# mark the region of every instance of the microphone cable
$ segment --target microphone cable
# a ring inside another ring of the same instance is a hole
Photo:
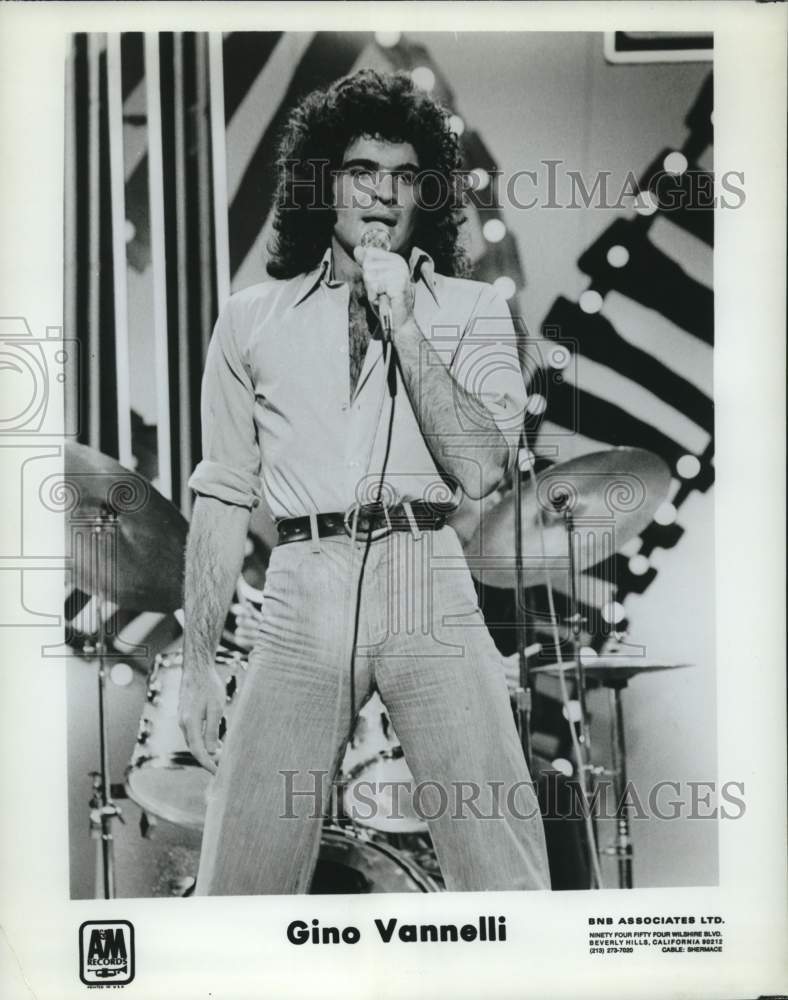
[[[380,323],[381,338],[384,366],[384,388],[381,394],[377,417],[368,455],[364,475],[364,481],[368,477],[377,438],[387,389],[391,403],[386,434],[386,442],[380,474],[376,488],[373,493],[373,502],[380,502],[391,450],[397,391],[396,378],[395,348],[393,342],[386,337]],[[360,623],[361,606],[365,573],[372,542],[372,532],[368,532],[366,539],[357,581],[349,658],[350,662],[350,708],[349,731],[351,740],[356,716],[356,681],[355,677],[356,653]],[[355,575],[356,553],[356,538],[358,515],[353,520],[351,531],[352,558],[351,563],[351,585]]]

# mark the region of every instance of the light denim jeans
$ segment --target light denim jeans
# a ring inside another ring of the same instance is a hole
[[[355,670],[356,710],[376,686],[390,716],[416,783],[446,887],[450,890],[549,889],[549,876],[542,821],[511,711],[501,659],[486,628],[458,538],[451,526],[416,537],[406,531],[372,542],[364,575]],[[230,720],[218,771],[210,789],[196,893],[217,895],[306,893],[319,852],[322,825],[320,791],[326,804],[350,734],[350,656],[357,583],[364,543],[338,536],[320,540],[318,552],[308,540],[274,547],[266,578],[262,610],[264,622]]]

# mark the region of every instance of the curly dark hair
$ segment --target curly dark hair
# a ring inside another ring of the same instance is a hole
[[[392,142],[411,142],[419,157],[419,185],[417,189],[417,212],[413,242],[432,256],[437,271],[452,277],[469,273],[468,259],[460,241],[460,227],[464,220],[460,148],[456,136],[448,126],[449,112],[420,90],[406,73],[383,74],[370,69],[363,69],[334,83],[329,89],[308,94],[292,112],[280,140],[277,156],[278,181],[275,200],[274,231],[267,270],[274,278],[290,278],[315,268],[330,242],[335,219],[331,182],[332,174],[340,168],[346,148],[359,136],[371,136]]]

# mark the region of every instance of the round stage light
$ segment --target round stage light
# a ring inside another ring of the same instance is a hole
[[[131,684],[133,677],[133,671],[130,665],[123,662],[114,664],[110,671],[110,679],[117,687],[125,687]]]
[[[668,173],[677,176],[681,175],[688,169],[688,162],[686,157],[680,151],[673,151],[666,156],[663,162],[664,170]]]
[[[426,91],[430,91],[434,88],[436,81],[433,71],[429,68],[424,66],[413,68],[410,75],[415,85],[420,89]]]
[[[599,656],[593,647],[587,646],[581,646],[578,653],[581,663],[584,665],[594,661]]]
[[[469,172],[474,177],[473,190],[482,190],[486,189],[490,182],[490,174],[483,168],[476,168]]]
[[[538,393],[534,393],[529,396],[525,409],[527,413],[534,415],[540,415],[545,411],[547,404],[545,397]]]
[[[628,566],[630,573],[636,576],[640,576],[644,575],[649,571],[650,565],[648,558],[644,555],[636,554],[629,561]]]
[[[649,189],[638,193],[635,202],[635,210],[637,214],[648,217],[652,215],[658,210],[659,204],[655,195]]]
[[[622,604],[614,601],[604,605],[601,611],[602,618],[609,624],[617,624],[623,620],[626,616],[625,610]]]
[[[500,219],[490,219],[484,225],[482,230],[484,238],[491,243],[496,243],[502,241],[506,234],[506,226]]]
[[[391,48],[395,46],[399,43],[401,36],[401,32],[375,32],[375,41],[382,47],[387,48]]]
[[[654,521],[661,526],[666,526],[675,522],[677,515],[677,508],[671,503],[665,500],[657,509],[654,515]]]
[[[580,722],[582,714],[579,702],[576,700],[569,700],[567,704],[562,707],[562,715],[567,721],[575,723]]]
[[[458,114],[453,114],[449,117],[448,124],[451,131],[458,136],[462,135],[465,129],[465,124],[463,119]]]
[[[552,768],[567,777],[571,777],[575,771],[572,764],[569,760],[559,757],[554,759],[551,763]]]
[[[128,243],[132,242],[136,236],[136,228],[134,224],[130,219],[126,219],[124,225],[124,230],[125,242]]]
[[[601,310],[603,303],[602,296],[596,291],[589,289],[582,293],[579,299],[579,305],[582,311],[588,314],[593,314],[597,313]]]
[[[608,249],[607,255],[607,260],[610,266],[616,268],[622,268],[629,262],[630,256],[629,252],[626,247],[619,245],[614,245]]]
[[[679,459],[676,466],[677,473],[683,479],[691,479],[699,474],[701,467],[700,462],[695,455],[687,454]]]
[[[508,300],[515,294],[516,290],[515,282],[509,276],[502,276],[493,281],[493,286],[498,293],[504,298]]]
[[[642,540],[639,536],[635,536],[619,548],[619,552],[626,557],[630,557],[636,555],[639,551],[642,545]]]

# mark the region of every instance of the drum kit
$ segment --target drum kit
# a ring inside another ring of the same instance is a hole
[[[591,760],[585,694],[590,687],[605,686],[611,694],[612,768],[617,805],[615,842],[603,851],[617,859],[620,887],[631,887],[633,854],[624,790],[627,782],[622,693],[631,679],[644,673],[687,665],[632,657],[619,648],[591,657],[579,649],[581,572],[616,553],[649,524],[669,491],[670,471],[660,458],[641,449],[614,448],[551,466],[524,484],[522,474],[514,476],[513,488],[489,504],[471,530],[459,531],[471,572],[484,585],[516,590],[518,651],[507,679],[526,758],[531,762],[530,708],[532,687],[540,676],[558,679],[568,709],[570,688],[577,711],[567,713],[581,787],[604,771]],[[146,481],[111,458],[83,445],[66,444],[66,481],[76,499],[68,513],[75,585],[101,602],[130,611],[174,613],[181,607],[183,560],[187,531],[185,517]],[[361,710],[341,766],[334,809],[326,822],[310,893],[437,892],[443,885],[425,819],[399,797],[395,805],[385,790],[413,780],[382,701],[375,693]],[[209,775],[189,753],[177,721],[178,697],[183,666],[181,650],[157,654],[151,666],[135,745],[125,773],[125,794],[142,809],[143,829],[160,818],[192,832],[203,829]],[[78,652],[97,666],[99,766],[94,778],[90,828],[101,842],[103,896],[115,896],[113,820],[120,817],[118,786],[110,781],[106,697],[109,656],[119,656],[119,645],[108,632],[106,613],[99,615],[99,637]],[[524,589],[537,585],[558,586],[571,600],[564,641],[559,641],[558,622],[553,615],[555,662],[545,662],[539,645],[525,646]],[[227,706],[219,737],[232,722],[232,706],[246,674],[246,658],[243,652],[219,649],[215,666],[226,688]],[[599,868],[592,816],[587,848]],[[193,892],[193,880],[180,894]]]

